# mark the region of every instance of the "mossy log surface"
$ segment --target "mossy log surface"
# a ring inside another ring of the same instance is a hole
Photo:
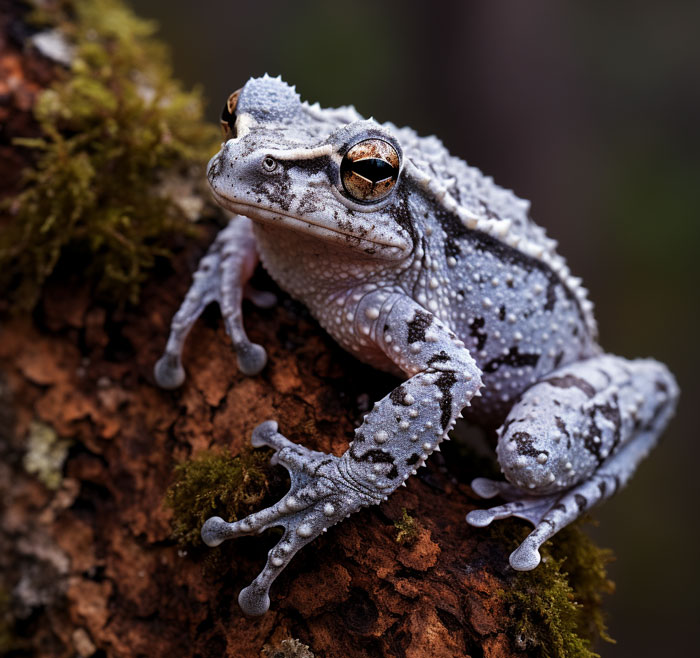
[[[607,586],[600,552],[575,528],[556,541],[545,563],[532,574],[518,574],[508,567],[508,555],[526,531],[525,523],[510,520],[497,528],[477,530],[466,525],[464,515],[480,503],[466,484],[481,468],[451,442],[385,503],[359,512],[302,550],[273,586],[271,611],[259,619],[246,619],[237,607],[237,594],[259,571],[277,535],[240,539],[209,550],[187,526],[187,496],[173,494],[173,485],[201,455],[248,455],[250,434],[257,423],[274,417],[287,437],[313,449],[342,454],[367,408],[397,383],[352,360],[325,334],[300,305],[283,295],[274,310],[245,309],[250,339],[267,347],[270,363],[259,377],[241,376],[217,310],[209,309],[191,332],[183,358],[189,376],[181,389],[170,393],[156,388],[151,370],[165,343],[169,322],[189,284],[190,275],[217,227],[210,223],[200,238],[171,244],[172,259],[162,259],[142,291],[138,306],[115,307],[95,300],[77,272],[63,268],[50,279],[33,314],[5,318],[0,326],[0,653],[17,656],[324,656],[328,657],[589,656],[588,639],[600,631],[600,594]],[[16,135],[32,135],[31,96],[51,79],[53,67],[7,39],[8,20],[20,4],[0,0],[3,34],[0,64],[16,66],[20,87],[31,94],[23,103],[17,93],[2,105],[3,119]],[[279,498],[287,487],[284,471],[265,467],[262,488],[257,470],[240,514]],[[5,178],[4,195],[17,191],[17,170],[28,158],[7,140],[0,144],[3,167],[14,174]],[[265,461],[248,457],[248,465]],[[262,286],[273,285],[259,274]]]

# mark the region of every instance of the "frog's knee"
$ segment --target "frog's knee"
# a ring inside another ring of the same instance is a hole
[[[512,484],[536,494],[544,494],[556,492],[568,487],[562,480],[562,459],[547,441],[536,435],[521,430],[507,434],[506,439],[499,442],[498,456],[501,467],[506,478]]]
[[[539,397],[526,395],[513,409],[501,431],[497,449],[499,462],[506,478],[511,483],[534,494],[550,494],[567,489],[592,475],[600,463],[593,452],[587,449],[574,427],[578,427],[578,409],[571,409],[568,414],[559,409],[552,409],[550,403]]]

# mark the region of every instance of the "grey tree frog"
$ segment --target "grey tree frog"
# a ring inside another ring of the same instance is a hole
[[[208,165],[208,179],[216,201],[235,215],[202,259],[186,297],[174,317],[164,354],[155,367],[156,383],[165,388],[178,387],[185,377],[180,357],[186,334],[208,303],[218,302],[242,372],[255,376],[267,363],[264,347],[250,342],[243,327],[241,303],[247,293],[258,303],[269,304],[269,296],[249,291],[248,282],[259,260],[280,287],[302,302],[340,345],[366,363],[399,376],[403,382],[372,407],[342,457],[312,451],[285,438],[271,419],[253,431],[252,444],[274,448],[273,461],[286,467],[292,477],[290,491],[276,504],[230,524],[217,516],[206,521],[201,534],[207,545],[281,525],[284,535],[270,551],[264,569],[238,596],[243,612],[257,616],[270,608],[269,587],[297,551],[331,526],[364,506],[380,503],[421,467],[464,413],[470,422],[497,429],[497,455],[505,480],[475,479],[471,487],[481,498],[501,497],[506,503],[469,512],[465,520],[476,528],[513,515],[534,523],[534,530],[509,557],[514,570],[533,570],[540,561],[539,547],[559,530],[624,485],[657,440],[672,415],[679,390],[667,367],[653,360],[629,360],[603,352],[596,342],[597,330],[587,292],[556,251],[556,244],[529,218],[529,204],[449,153],[436,137],[419,137],[413,130],[362,118],[352,107],[327,109],[301,102],[297,92],[277,77],[252,78],[229,98],[221,118],[226,140]]]

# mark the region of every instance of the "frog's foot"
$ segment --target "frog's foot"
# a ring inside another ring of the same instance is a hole
[[[497,495],[509,502],[487,509],[473,510],[467,514],[466,520],[471,526],[484,527],[494,521],[514,516],[530,522],[536,527],[510,556],[509,561],[513,568],[520,571],[526,571],[536,568],[541,560],[539,549],[546,541],[597,503],[614,494],[621,484],[616,462],[624,461],[626,456],[621,454],[611,460],[588,480],[563,492],[539,496],[531,495],[512,484],[479,478],[472,482],[472,489],[480,496],[487,498]],[[630,448],[634,451],[638,446],[633,444]]]
[[[472,526],[485,527],[493,521],[515,516],[530,521],[536,527],[510,556],[509,561],[514,569],[523,571],[534,569],[541,560],[539,549],[541,545],[596,504],[610,497],[629,480],[637,465],[648,453],[656,440],[658,431],[640,432],[634,440],[626,444],[610,457],[586,480],[566,490],[537,496],[509,483],[479,478],[472,482],[472,489],[480,496],[489,498],[497,495],[509,502],[484,510],[473,510],[465,518]]]
[[[224,319],[227,332],[232,341],[239,368],[246,375],[258,374],[266,364],[266,353],[263,347],[250,341],[245,333],[241,308],[242,300],[247,297],[256,305],[267,308],[276,302],[273,294],[255,290],[247,284],[257,263],[257,255],[250,222],[247,218],[237,217],[220,233],[200,263],[193,277],[193,282],[171,324],[170,333],[164,353],[154,366],[154,376],[159,386],[170,389],[180,386],[185,377],[181,356],[185,340],[191,328],[209,303],[218,301]]]
[[[473,510],[467,514],[466,521],[471,525],[477,527],[486,527],[494,521],[512,517],[525,519],[534,525],[535,529],[510,556],[510,565],[517,570],[532,570],[540,563],[539,547],[549,538],[573,519],[565,520],[560,517],[560,512],[565,511],[562,507],[562,499],[568,497],[560,493],[541,496],[528,496],[526,492],[509,483],[482,478],[476,478],[471,485],[476,494],[484,498],[500,497],[510,502],[487,509]]]
[[[250,615],[262,615],[270,606],[269,590],[272,583],[299,550],[330,527],[361,507],[378,501],[350,487],[339,471],[339,458],[328,454],[309,450],[288,440],[277,431],[277,422],[267,420],[254,430],[251,443],[256,447],[267,445],[275,450],[271,463],[283,465],[289,472],[291,479],[290,490],[277,504],[229,524],[219,517],[212,517],[205,522],[201,532],[204,542],[210,546],[216,546],[226,539],[247,535],[258,534],[271,527],[280,526],[285,529],[281,540],[269,551],[265,567],[250,585],[241,591],[238,600],[243,611]]]

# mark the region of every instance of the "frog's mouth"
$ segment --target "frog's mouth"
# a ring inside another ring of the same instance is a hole
[[[375,238],[361,237],[315,221],[308,217],[300,217],[254,204],[228,198],[212,188],[212,193],[217,203],[224,208],[233,212],[263,223],[280,225],[281,222],[285,227],[300,233],[310,234],[327,241],[348,245],[372,255],[378,253],[378,247],[382,254],[394,256],[407,250],[408,246],[398,235],[395,239],[388,235],[386,240]]]

